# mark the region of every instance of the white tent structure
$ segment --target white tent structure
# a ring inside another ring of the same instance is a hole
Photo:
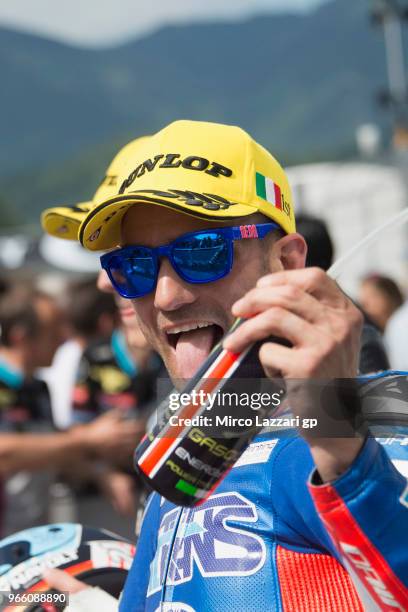
[[[325,163],[311,164],[293,167],[287,169],[294,196],[296,214],[307,213],[326,221],[335,245],[335,260],[339,258],[370,232],[392,218],[396,214],[408,206],[408,201],[403,180],[398,169],[391,166],[353,162]],[[361,277],[368,273],[377,272],[391,276],[404,287],[408,289],[408,222],[384,231],[372,245],[359,251],[345,267],[339,277],[340,284],[350,295],[355,296]]]

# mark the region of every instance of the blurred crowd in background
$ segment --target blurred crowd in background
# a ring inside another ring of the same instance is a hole
[[[130,301],[114,295],[105,271],[97,275],[81,275],[53,285],[40,275],[34,282],[3,279],[0,289],[0,476],[2,481],[1,532],[5,535],[33,526],[51,522],[74,521],[112,529],[131,538],[136,530],[135,518],[143,506],[145,491],[132,466],[133,450],[146,430],[149,419],[153,419],[158,399],[159,380],[165,380],[166,374],[160,359],[149,347],[140,331]],[[366,317],[366,329],[375,330],[376,338],[369,346],[365,372],[388,368],[408,369],[408,341],[406,337],[408,306],[404,292],[392,278],[373,273],[361,279],[358,301]],[[298,231],[304,235],[309,247],[307,264],[329,269],[334,259],[334,246],[325,222],[311,216],[299,215]]]
[[[164,375],[159,357],[148,347],[137,325],[130,302],[114,299],[109,282],[100,273],[99,280],[96,276],[68,282],[56,293],[37,288],[41,283],[4,281],[1,286],[0,303],[0,474],[3,483],[2,497],[1,530],[4,535],[32,526],[51,522],[74,521],[112,529],[130,537],[134,535],[137,509],[143,505],[144,490],[132,466],[133,450],[146,429],[146,424],[156,404],[157,377]]]

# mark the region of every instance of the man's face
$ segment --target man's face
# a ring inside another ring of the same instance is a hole
[[[234,264],[231,273],[224,278],[214,282],[203,284],[188,284],[179,277],[166,258],[161,261],[156,289],[146,296],[132,301],[141,328],[147,340],[161,356],[172,379],[190,379],[234,321],[231,311],[232,304],[255,285],[258,278],[270,271],[282,269],[282,264],[278,257],[267,256],[265,240],[236,241],[234,245]],[[122,226],[122,245],[139,244],[154,247],[168,243],[184,233],[211,227],[221,227],[223,224],[198,219],[163,208],[138,205],[131,208],[125,217]],[[237,218],[227,225],[240,225]],[[246,218],[245,223],[252,223],[254,219]]]
[[[119,313],[128,346],[132,350],[146,349],[149,346],[141,330],[135,314],[135,312],[130,300],[123,298],[116,292],[112,285],[108,276],[104,270],[101,270],[98,276],[97,286],[100,291],[113,294]]]

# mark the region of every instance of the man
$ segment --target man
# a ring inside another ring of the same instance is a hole
[[[95,420],[92,424],[80,426],[66,433],[56,433],[53,427],[49,397],[46,385],[35,378],[36,368],[48,366],[61,339],[61,313],[50,297],[26,286],[15,285],[6,289],[0,297],[0,473],[1,480],[8,482],[8,492],[1,516],[7,511],[8,531],[15,531],[39,521],[44,522],[43,511],[47,506],[46,490],[38,488],[40,475],[52,469],[70,466],[75,460],[80,458],[114,456],[129,451],[138,429],[121,420],[117,415],[111,415]],[[34,482],[31,477],[32,472],[38,474]]]
[[[127,143],[115,156],[107,168],[104,178],[90,201],[79,203],[71,207],[65,206],[60,206],[47,209],[42,213],[41,220],[43,228],[47,233],[54,237],[71,241],[79,241],[79,228],[90,210],[94,209],[107,200],[116,196],[120,186],[120,178],[123,174],[129,159],[137,155],[138,149],[149,140],[149,136],[142,136]],[[129,300],[125,299],[115,292],[104,270],[100,271],[97,284],[100,291],[114,295],[127,343],[134,364],[128,364],[129,368],[134,368],[147,374],[149,379],[148,388],[145,399],[151,396],[155,382],[156,377],[167,377],[160,360],[156,354],[152,355],[152,351],[141,330],[135,316],[134,310]],[[150,397],[147,412],[152,409],[156,402],[154,397]]]
[[[127,417],[141,419],[145,418],[144,411],[151,400],[155,389],[155,373],[158,361],[154,356],[143,338],[143,346],[137,354],[138,359],[134,360],[131,352],[136,353],[135,341],[129,346],[120,325],[119,312],[123,315],[123,311],[118,308],[113,295],[113,290],[109,282],[110,291],[101,291],[94,279],[78,283],[70,288],[69,309],[69,319],[78,339],[82,341],[83,352],[79,365],[74,393],[73,410],[73,420],[78,423],[89,422],[99,415],[113,409],[118,409]],[[137,331],[132,329],[129,340],[132,340]],[[130,326],[127,322],[125,330]],[[129,306],[129,301],[123,300]]]
[[[103,265],[120,295],[131,297],[139,323],[149,343],[159,352],[174,381],[191,377],[238,315],[249,319],[223,343],[234,352],[273,336],[288,339],[291,348],[269,340],[260,349],[259,358],[266,375],[284,377],[292,410],[301,418],[314,418],[320,407],[305,382],[319,379],[355,379],[362,320],[360,312],[323,271],[303,268],[306,254],[305,241],[296,233],[290,191],[284,172],[274,158],[237,127],[182,121],[173,123],[153,137],[125,165],[118,194],[90,210],[79,231],[81,243],[91,250],[122,248],[104,256]],[[239,461],[205,503],[193,509],[178,508],[153,493],[148,504],[136,555],[120,604],[120,610],[256,610],[361,610],[363,604],[379,610],[404,609],[408,606],[408,571],[407,548],[408,505],[406,480],[396,471],[380,446],[373,439],[358,435],[349,438],[317,437],[300,428],[298,434],[267,432],[257,437],[244,461]],[[332,397],[343,412],[348,408],[335,393]],[[83,593],[91,606],[92,596],[88,589]],[[59,576],[50,576],[51,583],[58,586]],[[233,227],[228,236],[218,228]],[[72,590],[83,588],[74,582]],[[260,240],[261,231],[269,232]]]
[[[120,186],[119,181],[129,158],[136,155],[139,148],[148,141],[149,136],[144,136],[135,139],[125,145],[115,156],[109,165],[100,185],[90,201],[79,203],[71,207],[65,206],[60,206],[47,209],[42,213],[41,220],[43,228],[47,233],[54,237],[71,241],[79,241],[79,229],[89,211],[94,209],[107,200],[116,195]],[[136,364],[144,365],[146,358],[150,360],[151,350],[142,333],[136,321],[133,308],[129,302],[114,291],[106,273],[102,270],[98,277],[98,288],[104,293],[113,293],[125,334],[128,347]],[[157,360],[152,364],[154,371],[157,367]]]
[[[155,396],[157,371],[160,363],[143,338],[143,343],[138,343],[135,335],[142,336],[133,316],[131,325],[120,306],[115,303],[112,285],[108,283],[109,291],[103,288],[103,283],[93,279],[77,283],[70,288],[70,300],[68,300],[69,320],[79,339],[82,343],[83,351],[79,361],[73,394],[72,419],[74,424],[90,423],[99,416],[113,410],[139,424],[139,436],[134,438],[134,448],[145,432],[147,419]],[[141,487],[132,465],[132,452],[125,461],[109,461],[103,470],[100,460],[97,466],[97,483],[109,498],[115,510],[123,516],[122,532],[134,537],[134,520]],[[89,496],[81,508],[90,514],[80,517],[81,522],[91,523],[95,504],[100,505],[100,498]],[[109,517],[112,530],[118,517],[104,509],[100,524],[107,529]],[[125,331],[119,328],[119,312],[126,322],[123,326]],[[128,308],[129,301],[123,300]],[[129,528],[124,532],[125,524]]]
[[[160,359],[153,352],[144,337],[137,322],[131,303],[115,292],[105,272],[101,270],[97,282],[98,290],[113,296],[118,310],[126,342],[125,346],[121,335],[115,334],[107,352],[105,344],[90,346],[81,360],[80,373],[85,372],[85,379],[79,382],[75,391],[74,415],[77,422],[82,422],[101,410],[102,404],[98,397],[102,399],[106,407],[113,407],[134,410],[137,404],[136,414],[142,418],[140,422],[141,434],[143,429],[143,424],[156,404],[156,377],[165,375]],[[145,136],[133,140],[124,146],[115,156],[107,168],[103,180],[90,201],[79,203],[72,207],[60,206],[45,210],[42,215],[42,224],[45,231],[54,237],[77,242],[79,228],[88,211],[116,194],[119,188],[118,182],[124,164],[149,137]],[[129,488],[129,479],[113,472],[108,479],[103,471],[100,480],[115,506],[128,514],[130,510],[134,510],[133,487]],[[122,386],[122,395],[105,388],[101,394],[101,387],[106,387],[102,379]],[[83,308],[74,297],[74,312],[83,313]],[[121,371],[113,376],[112,367],[117,370],[119,363]],[[92,371],[96,373],[98,380],[86,373]],[[130,383],[123,386],[125,376]],[[136,446],[138,439],[135,435],[134,442]],[[87,322],[88,331],[92,326]]]
[[[404,296],[397,282],[392,278],[382,274],[372,273],[365,276],[361,279],[359,290],[359,302],[364,310],[377,326],[381,333],[385,334],[388,324],[392,317],[404,303]]]

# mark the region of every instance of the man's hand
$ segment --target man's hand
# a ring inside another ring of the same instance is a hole
[[[234,304],[232,311],[235,316],[249,319],[224,341],[224,347],[234,351],[241,351],[251,343],[273,336],[284,338],[292,344],[290,348],[274,342],[266,342],[260,347],[259,358],[268,377],[283,377],[287,382],[288,401],[294,413],[302,419],[316,417],[316,403],[310,391],[314,385],[299,386],[299,379],[317,380],[342,379],[354,379],[357,373],[361,332],[363,320],[362,314],[328,275],[316,267],[307,269],[278,272],[259,279],[257,286]],[[323,481],[333,480],[347,469],[362,446],[362,438],[318,438],[308,437],[304,429],[300,433],[307,438],[318,470]]]
[[[70,594],[69,605],[65,608],[66,612],[87,612],[95,610],[99,610],[102,612],[118,612],[118,606],[119,602],[105,591],[97,587],[92,587],[78,580],[65,571],[54,569],[45,569],[43,576],[49,587]]]
[[[132,456],[134,450],[145,431],[145,422],[128,419],[124,419],[120,413],[114,410],[112,410],[107,413],[99,417],[87,425],[81,425],[73,429],[73,432],[83,440],[84,445],[100,457],[111,459],[119,463],[124,461]]]
[[[79,592],[90,587],[87,584],[78,580],[65,571],[56,569],[46,569],[43,574],[43,578],[47,583],[50,588],[54,588],[59,591],[66,592],[70,594],[74,594]]]
[[[112,504],[115,510],[123,516],[136,517],[136,511],[135,482],[131,476],[123,472],[107,471],[106,473],[101,475],[100,484],[102,490]]]

